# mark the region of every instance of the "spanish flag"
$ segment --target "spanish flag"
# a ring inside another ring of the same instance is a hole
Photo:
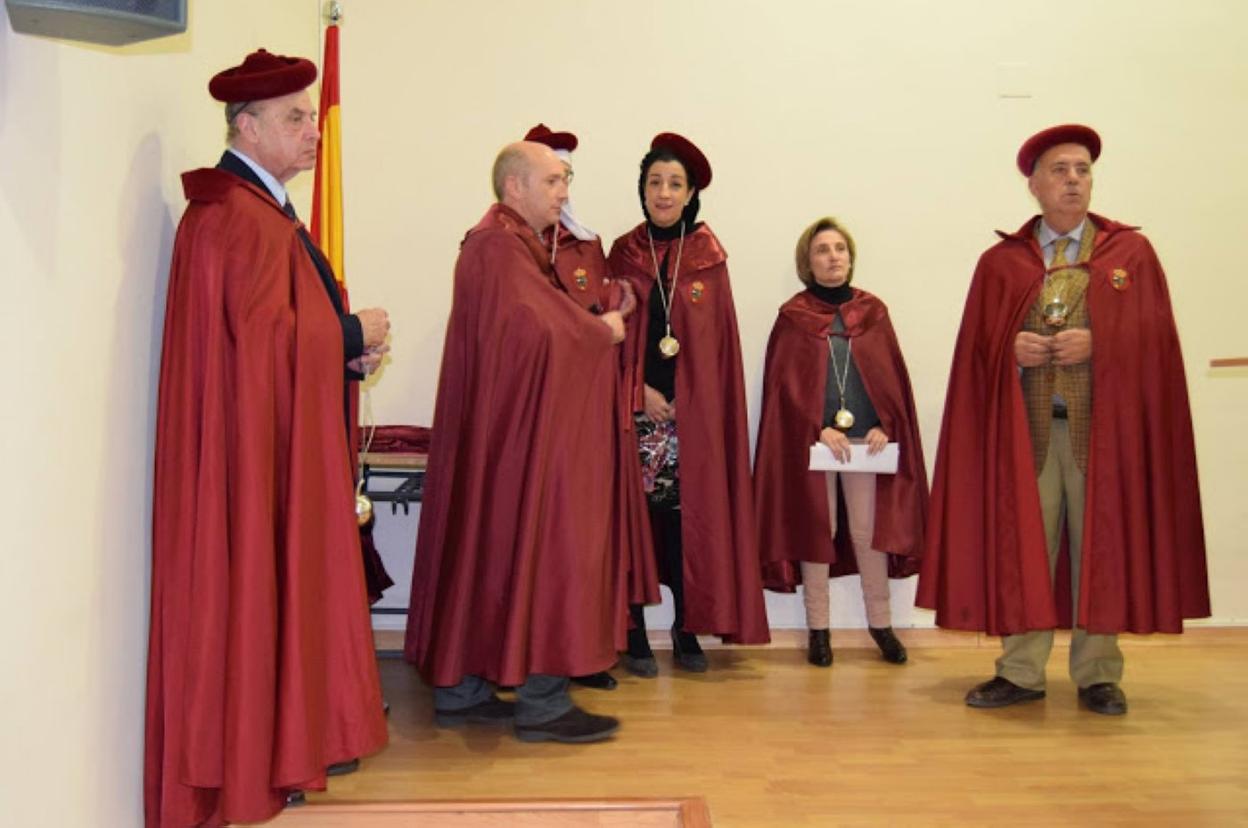
[[[332,266],[334,274],[345,297],[346,292],[344,266],[339,77],[339,26],[332,22],[326,29],[318,123],[320,133],[314,187],[310,233]]]

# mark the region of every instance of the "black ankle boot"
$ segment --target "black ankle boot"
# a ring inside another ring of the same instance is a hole
[[[649,644],[645,628],[642,626],[633,628],[628,631],[628,648],[626,653],[621,656],[620,663],[629,673],[644,678],[654,678],[658,673],[657,661]]]
[[[833,661],[833,655],[830,645],[829,629],[811,629],[809,633],[808,654],[807,661],[813,665],[823,667],[829,667]]]
[[[896,636],[891,626],[883,628],[869,628],[870,635],[878,646],[885,661],[895,664],[905,664],[908,658],[906,649]]]
[[[699,644],[695,635],[673,628],[672,635],[674,660],[682,668],[691,672],[705,672],[708,668],[708,661]]]

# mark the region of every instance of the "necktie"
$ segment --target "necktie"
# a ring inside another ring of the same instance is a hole
[[[296,212],[291,201],[287,199],[282,209],[292,220],[298,220]]]
[[[1066,256],[1066,251],[1071,241],[1070,237],[1064,236],[1055,241],[1055,245],[1053,258],[1050,267],[1060,267],[1070,264]],[[289,212],[293,217],[293,207]]]

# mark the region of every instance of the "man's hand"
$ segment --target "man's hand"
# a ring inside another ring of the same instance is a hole
[[[626,319],[635,310],[637,303],[635,293],[630,283],[624,280],[619,281],[621,293],[621,298],[618,310],[622,318]]]
[[[1018,365],[1025,368],[1033,368],[1048,365],[1052,357],[1053,338],[1026,331],[1021,331],[1016,335],[1015,344],[1015,354]]]
[[[842,462],[848,462],[851,458],[850,441],[843,432],[831,427],[824,427],[820,434],[820,441],[827,445],[836,459]]]
[[[662,393],[648,385],[643,386],[643,403],[645,416],[654,423],[662,423],[674,418],[675,414],[675,408],[673,404],[668,403]]]
[[[875,455],[881,452],[886,446],[888,442],[888,435],[879,427],[877,426],[870,429],[866,435],[865,439],[868,450],[868,455]]]
[[[380,308],[369,308],[354,312],[360,322],[363,336],[363,343],[366,349],[372,350],[382,345],[389,332],[390,326],[387,312]]]
[[[347,366],[350,370],[367,375],[378,369],[385,355],[391,348],[387,345],[383,344],[374,349],[371,349],[361,356],[348,362]]]
[[[1084,328],[1071,328],[1060,332],[1052,337],[1052,357],[1055,364],[1061,366],[1070,366],[1082,364],[1090,360],[1092,352],[1092,343],[1091,330]]]
[[[598,317],[610,330],[612,334],[612,341],[617,344],[623,341],[625,337],[625,327],[622,314],[619,310],[605,312]]]

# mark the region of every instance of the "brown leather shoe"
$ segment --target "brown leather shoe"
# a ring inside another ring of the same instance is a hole
[[[613,717],[591,714],[574,705],[569,711],[553,720],[535,725],[515,725],[515,735],[520,741],[529,742],[553,741],[567,743],[586,743],[598,741],[608,738],[617,731],[620,725],[619,721]]]
[[[515,702],[505,701],[492,694],[488,699],[470,707],[458,710],[435,710],[435,723],[440,727],[454,727],[469,723],[492,724],[501,724],[514,720]]]
[[[808,640],[808,652],[807,659],[810,664],[821,667],[829,667],[833,661],[833,654],[830,646],[829,629],[810,629]]]
[[[1124,693],[1116,683],[1105,682],[1091,685],[1085,688],[1080,688],[1078,692],[1079,699],[1083,706],[1092,712],[1104,715],[1124,715],[1127,711],[1127,701]]]
[[[998,708],[1029,701],[1043,699],[1046,695],[1044,690],[1032,690],[1021,687],[1000,676],[996,676],[990,680],[974,687],[966,695],[965,702],[968,706],[978,708]]]

